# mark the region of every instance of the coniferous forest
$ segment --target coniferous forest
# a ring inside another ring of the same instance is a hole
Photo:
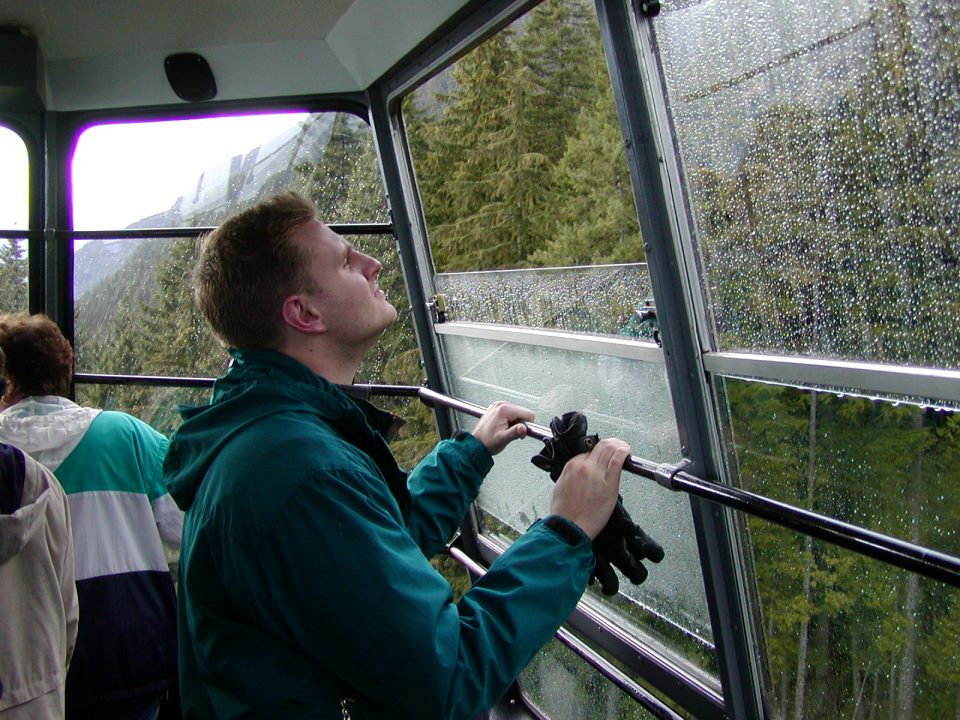
[[[705,297],[718,348],[949,369],[960,368],[960,74],[960,9],[946,2],[926,3],[912,15],[901,0],[878,0],[869,4],[873,24],[866,59],[827,102],[777,101],[737,125],[736,162],[713,163],[684,130],[718,109],[669,96]],[[645,261],[620,127],[591,2],[550,0],[480,45],[405,99],[402,109],[434,263],[439,272],[582,266]],[[740,518],[757,634],[773,718],[960,719],[960,591],[759,520]],[[924,398],[869,397],[843,388],[793,386],[717,377],[714,387],[729,477],[751,491],[960,556],[960,415],[947,404]],[[141,241],[116,273],[78,298],[76,336],[78,371],[210,378],[222,372],[226,356],[193,306],[189,277],[195,254],[193,239]],[[368,126],[353,116],[337,114],[321,147],[293,168],[284,186],[312,196],[328,223],[384,221],[388,211]],[[347,239],[384,262],[380,283],[401,314],[362,368],[357,381],[420,385],[422,373],[393,237],[358,236]],[[167,433],[176,427],[176,402],[203,402],[207,391],[77,385],[78,401],[133,412]],[[428,409],[400,401],[392,409],[409,419],[394,448],[402,465],[412,465],[437,439]],[[0,241],[0,308],[24,309],[26,266],[20,246]],[[594,717],[642,717],[630,702],[590,701]],[[183,227],[217,225],[228,210],[186,218]],[[535,662],[571,668],[580,661],[549,653]],[[937,28],[921,42],[917,35],[918,14]],[[249,201],[274,193],[276,184],[266,181]]]

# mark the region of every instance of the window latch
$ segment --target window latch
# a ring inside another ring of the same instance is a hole
[[[445,323],[446,319],[446,304],[445,297],[441,294],[434,294],[427,303],[427,307],[431,312],[433,316],[433,320],[435,324]]]

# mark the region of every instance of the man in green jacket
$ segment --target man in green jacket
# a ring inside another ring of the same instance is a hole
[[[383,437],[392,417],[343,393],[336,385],[350,384],[362,358],[398,314],[377,285],[380,262],[361,253],[319,221],[312,203],[288,193],[238,214],[203,240],[194,279],[196,300],[217,336],[230,348],[235,363],[216,383],[211,404],[185,411],[185,421],[171,442],[164,469],[173,496],[186,512],[180,562],[179,635],[182,700],[185,717],[392,718],[465,719],[492,706],[573,609],[584,590],[593,564],[591,541],[605,525],[617,500],[621,470],[630,448],[620,440],[602,440],[591,453],[571,459],[554,487],[549,516],[534,523],[455,604],[448,584],[428,563],[457,527],[499,451],[525,434],[531,411],[504,403],[493,404],[472,431],[441,442],[408,476],[399,469]]]

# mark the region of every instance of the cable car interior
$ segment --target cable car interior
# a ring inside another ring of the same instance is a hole
[[[168,435],[179,425],[178,403],[204,403],[227,357],[192,304],[190,281],[196,238],[239,210],[285,189],[309,195],[330,227],[383,262],[380,283],[401,314],[361,368],[354,387],[408,420],[392,449],[410,467],[439,439],[471,427],[478,411],[499,399],[530,407],[543,440],[552,417],[579,410],[595,434],[627,440],[632,454],[622,480],[623,506],[666,553],[639,585],[621,576],[613,596],[592,585],[568,620],[493,710],[493,718],[753,718],[960,719],[960,4],[954,0],[542,0],[276,0],[0,1],[0,312],[45,312],[74,345],[76,401],[132,413]],[[437,567],[460,593],[547,508],[551,479],[533,464],[539,430],[503,453]]]

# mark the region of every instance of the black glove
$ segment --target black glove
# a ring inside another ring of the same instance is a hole
[[[595,560],[595,565],[589,579],[590,586],[599,579],[603,595],[613,596],[618,592],[619,582],[613,567],[618,568],[633,584],[640,584],[646,579],[648,572],[640,561],[646,559],[659,563],[665,557],[662,547],[645,533],[632,519],[622,504],[620,496],[608,522],[592,544]],[[599,441],[597,434],[587,435],[587,419],[576,410],[552,419],[549,425],[554,437],[546,439],[544,449],[530,460],[542,470],[549,471],[551,479],[556,482],[568,460],[578,454],[590,451]]]
[[[552,480],[557,481],[567,461],[577,454],[589,452],[599,441],[598,434],[586,435],[587,420],[579,411],[566,412],[562,417],[554,417],[549,424],[554,437],[544,440],[544,447],[539,454],[531,458],[531,462],[541,469],[549,472]]]
[[[611,565],[616,567],[634,584],[641,584],[647,577],[648,571],[640,561],[645,559],[658,563],[664,558],[664,549],[645,533],[633,520],[622,504],[620,496],[608,522],[593,542],[593,549],[596,562],[589,580],[590,585],[599,580],[602,593],[609,596],[615,595],[619,588],[618,578]]]

